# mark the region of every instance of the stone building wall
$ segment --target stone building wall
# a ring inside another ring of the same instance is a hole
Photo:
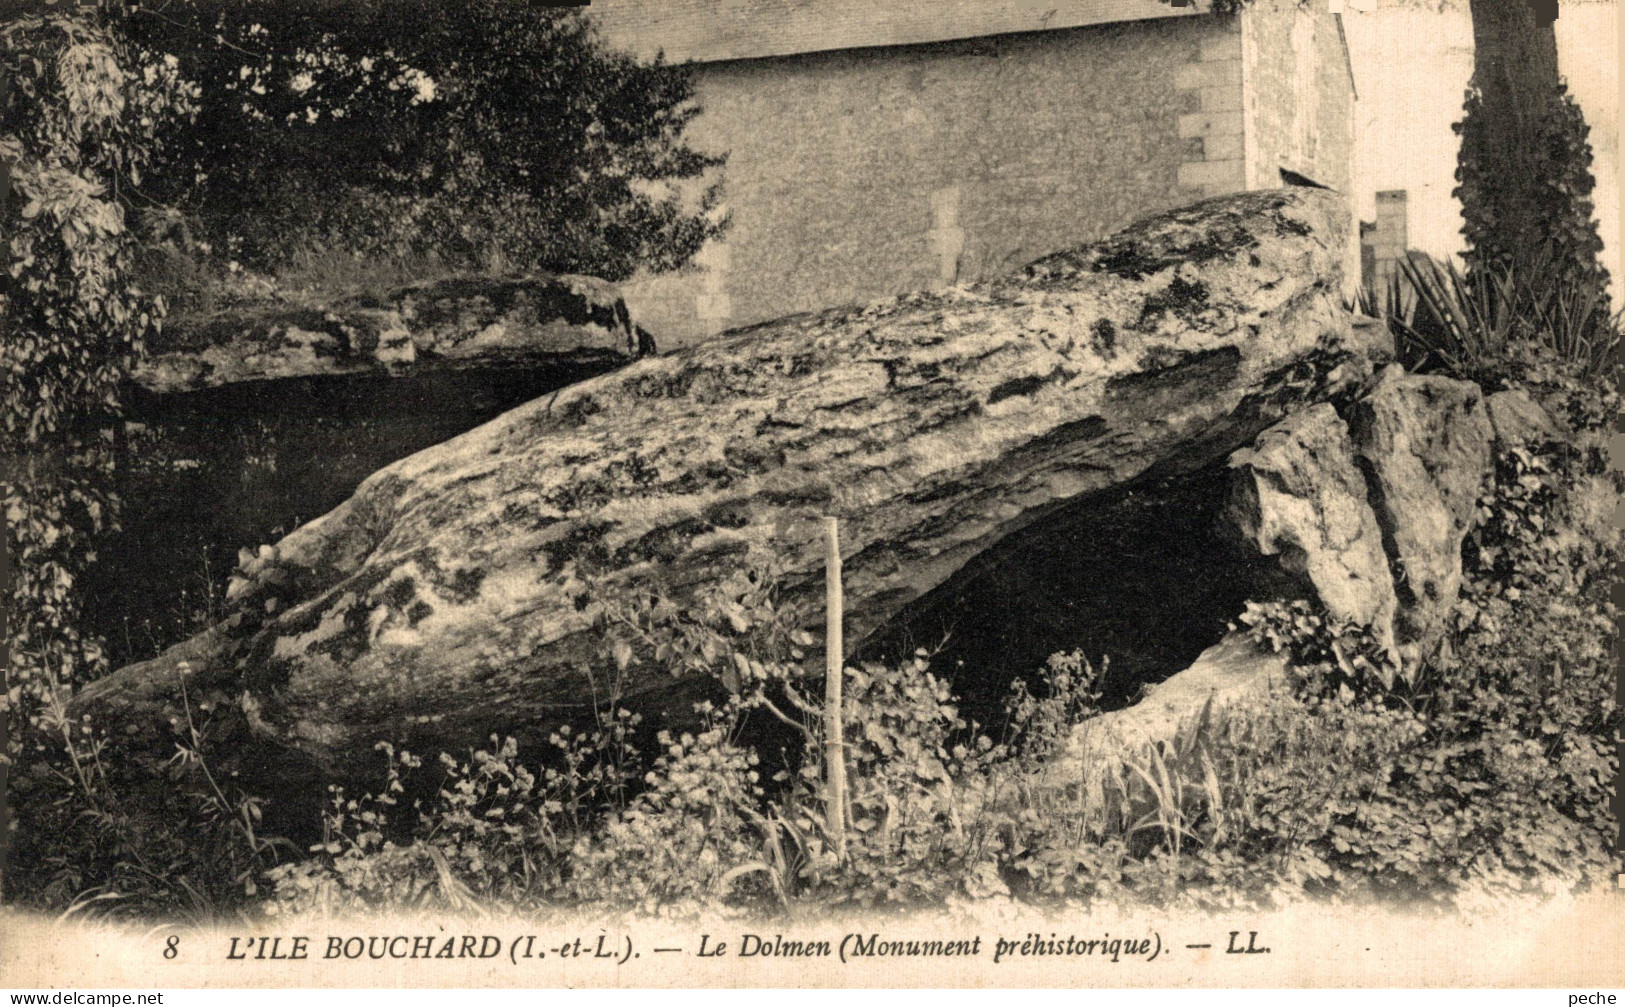
[[[1174,77],[1181,109],[1179,129],[1187,144],[1179,171],[1183,190],[1192,199],[1246,189],[1243,36],[1238,18],[1208,16],[1208,37],[1202,40],[1198,58],[1178,68]]]
[[[667,349],[718,331],[805,310],[878,299],[895,293],[1004,272],[1051,251],[1104,236],[1136,218],[1192,199],[1241,189],[1241,38],[1234,18],[1202,16],[1051,30],[957,41],[698,64],[695,73],[702,112],[690,129],[696,147],[727,152],[725,203],[733,221],[728,235],[681,273],[635,279],[623,289],[635,316]]]
[[[1349,66],[1337,19],[1327,11],[1327,0],[1312,0],[1305,6],[1294,0],[1256,0],[1240,18],[1247,82],[1245,99],[1249,129],[1248,188],[1266,188],[1280,184],[1279,171],[1282,167],[1347,194],[1352,188],[1353,94]]]
[[[1385,190],[1375,193],[1376,210],[1375,219],[1367,235],[1367,240],[1371,248],[1371,269],[1368,275],[1362,273],[1362,281],[1372,290],[1378,292],[1385,291],[1399,272],[1398,264],[1409,252],[1408,219],[1408,193],[1404,190]]]
[[[1240,17],[1245,81],[1243,102],[1246,110],[1246,189],[1270,188],[1282,184],[1282,168],[1353,197],[1354,120],[1355,92],[1342,27],[1329,8],[1328,0],[1255,0]],[[1351,225],[1345,275],[1350,279],[1346,293],[1351,295],[1361,268],[1357,229]]]

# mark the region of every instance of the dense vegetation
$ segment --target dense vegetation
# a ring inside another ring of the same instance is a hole
[[[196,91],[178,77],[172,62],[132,48],[104,27],[63,17],[19,18],[0,28],[0,71],[11,83],[0,118],[0,157],[11,165],[13,197],[5,208],[8,266],[0,307],[7,328],[0,350],[5,377],[0,453],[7,461],[5,507],[12,566],[6,711],[12,721],[7,756],[16,756],[21,723],[38,725],[54,694],[106,670],[99,643],[78,632],[76,581],[95,557],[96,536],[117,523],[117,502],[105,488],[117,437],[120,382],[145,341],[156,334],[166,309],[161,298],[149,297],[129,279],[136,244],[126,224],[123,196],[149,166],[159,133],[189,119]]]
[[[194,264],[309,276],[356,259],[413,269],[580,272],[620,281],[641,267],[661,271],[683,265],[719,227],[710,214],[718,190],[685,191],[683,185],[721,162],[687,147],[682,133],[697,112],[686,75],[604,49],[583,17],[557,8],[500,0],[454,3],[443,0],[232,0],[138,7],[118,28],[139,46],[177,56],[180,75],[198,84],[196,128],[174,133],[140,191],[153,226]]]
[[[705,728],[648,743],[637,717],[608,698],[589,729],[561,725],[543,753],[497,738],[484,750],[424,757],[381,745],[373,793],[333,792],[314,848],[262,834],[262,802],[213,770],[210,724],[245,712],[187,699],[172,758],[112,759],[108,725],[64,721],[64,694],[103,669],[95,642],[76,633],[72,587],[115,505],[94,481],[112,457],[117,379],[163,313],[130,279],[136,249],[122,210],[162,157],[169,191],[148,212],[201,232],[194,244],[273,269],[308,255],[416,256],[433,247],[486,267],[517,260],[607,272],[680,262],[710,224],[642,191],[632,180],[691,178],[708,163],[679,149],[681,86],[611,59],[603,77],[549,114],[580,127],[558,176],[522,175],[552,141],[509,132],[492,114],[512,89],[553,97],[582,70],[567,57],[551,72],[516,58],[533,48],[580,54],[578,25],[538,15],[495,44],[506,57],[472,69],[470,47],[487,45],[427,1],[373,9],[347,26],[316,2],[285,23],[243,5],[112,30],[57,16],[23,22],[0,35],[18,93],[6,107],[0,153],[22,166],[7,313],[7,455],[29,463],[6,492],[17,564],[7,713],[33,725],[8,781],[16,828],[7,891],[33,907],[136,915],[489,906],[527,910],[611,905],[666,910],[730,905],[767,913],[845,904],[906,906],[1013,896],[1039,904],[1269,905],[1300,899],[1452,903],[1466,896],[1596,884],[1612,875],[1615,691],[1609,582],[1621,548],[1611,518],[1621,488],[1605,454],[1618,404],[1610,373],[1618,320],[1590,311],[1572,332],[1542,273],[1488,259],[1465,276],[1435,273],[1418,310],[1391,301],[1407,364],[1532,393],[1569,431],[1501,454],[1465,554],[1468,580],[1448,642],[1416,675],[1393,677],[1360,627],[1332,626],[1315,606],[1261,600],[1239,618],[1259,646],[1291,654],[1292,680],[1277,694],[1072,774],[1065,759],[1074,726],[1095,713],[1097,670],[1081,653],[1060,654],[1011,691],[1001,723],[970,725],[924,653],[898,666],[849,669],[843,710],[850,791],[844,856],[827,831],[817,669],[806,668],[801,616],[777,603],[769,559],[683,611],[666,600],[600,597],[606,677],[648,654],[674,673],[714,678],[723,697],[697,711]],[[345,198],[324,201],[306,159],[367,135],[388,138],[365,169],[342,179]],[[432,26],[433,47],[376,49],[367,33],[400,31],[399,10]],[[512,199],[524,209],[486,245],[458,228]],[[623,87],[643,95],[647,121],[615,123],[594,118]],[[788,757],[753,748],[746,719],[780,723],[793,739]],[[156,131],[196,120],[180,144],[154,154]],[[252,215],[233,212],[232,191],[255,190]]]
[[[463,269],[511,272],[576,269],[614,278],[680,266],[722,225],[701,175],[721,161],[687,148],[681,136],[697,110],[685,74],[607,51],[577,13],[527,4],[433,0],[382,3],[313,1],[54,7],[0,26],[0,157],[10,166],[11,197],[3,208],[8,258],[0,309],[3,319],[5,506],[12,573],[6,698],[8,786],[26,833],[44,826],[59,796],[45,751],[65,746],[74,788],[83,799],[100,772],[88,726],[61,719],[70,691],[109,670],[100,640],[83,631],[81,578],[119,518],[112,468],[131,461],[119,393],[136,359],[162,336],[166,314],[209,311],[224,298],[320,296],[348,283],[419,279]],[[238,876],[229,863],[176,831],[155,846],[118,838],[122,860],[154,875],[185,877],[160,848]],[[210,785],[200,806],[177,784],[174,808],[143,807],[135,817],[150,823],[218,813],[252,831],[252,802]],[[74,822],[96,821],[106,835],[127,836],[133,819],[100,797],[62,808]],[[86,888],[112,880],[66,846],[33,866],[48,872],[72,862],[61,884]],[[206,768],[184,759],[160,770],[207,781]]]

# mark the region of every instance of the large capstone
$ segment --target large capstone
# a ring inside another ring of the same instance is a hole
[[[541,738],[563,715],[604,699],[606,683],[651,705],[682,709],[685,683],[643,649],[619,675],[596,623],[606,604],[663,593],[680,609],[742,569],[772,565],[786,602],[806,601],[806,627],[820,635],[825,515],[840,520],[849,642],[855,647],[1014,534],[1105,498],[1210,472],[1267,427],[1369,374],[1339,297],[1349,209],[1333,192],[1297,188],[1219,198],[1143,221],[1103,242],[1052,255],[1003,280],[768,322],[564,388],[373,474],[343,503],[246,562],[231,617],[152,660],[127,667],[83,692],[73,712],[126,723],[132,745],[159,740],[182,683],[253,711],[237,756],[243,770],[302,762],[330,774],[358,764],[378,740],[447,751],[502,733]],[[1215,624],[1212,639],[1185,642],[1192,656],[1223,633]]]

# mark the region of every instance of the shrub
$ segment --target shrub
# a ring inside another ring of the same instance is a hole
[[[843,733],[847,780],[845,858],[839,858],[824,814],[826,755],[821,729],[809,739],[805,763],[779,814],[787,835],[794,839],[802,865],[795,887],[801,897],[834,903],[909,904],[940,900],[969,888],[971,895],[1003,890],[988,846],[961,814],[962,795],[957,791],[975,750],[953,744],[965,728],[947,685],[931,674],[923,654],[893,669],[874,665],[845,671]]]
[[[1496,124],[1487,115],[1484,92],[1476,86],[1467,92],[1463,119],[1452,127],[1461,138],[1456,189],[1451,194],[1462,203],[1469,279],[1475,287],[1484,277],[1493,288],[1505,274],[1521,275],[1592,307],[1584,318],[1575,320],[1582,335],[1610,320],[1607,271],[1598,263],[1602,245],[1593,214],[1593,158],[1583,114],[1564,84],[1558,83],[1550,92],[1535,96],[1539,107],[1519,109],[1518,152],[1505,150],[1505,111]],[[1510,88],[1497,87],[1493,100],[1517,101]]]
[[[1605,726],[1613,715],[1599,627],[1526,605],[1516,609],[1517,636],[1469,636],[1457,661],[1432,673],[1426,693],[1409,702],[1312,696],[1237,718],[1215,737],[1211,755],[1233,787],[1221,845],[1262,875],[1275,874],[1313,894],[1348,900],[1374,897],[1447,903],[1467,891],[1545,892],[1558,883],[1583,884],[1605,876],[1611,825],[1606,782],[1614,769]],[[1586,654],[1585,664],[1571,664],[1570,678],[1543,673],[1559,653]]]
[[[584,272],[619,281],[640,267],[667,271],[687,261],[721,226],[712,217],[717,188],[685,194],[682,187],[721,162],[686,146],[682,133],[698,112],[684,71],[608,51],[579,12],[496,0],[235,2],[136,10],[123,29],[142,45],[174,55],[184,76],[201,84],[198,129],[176,135],[164,151],[164,170],[148,179],[146,195],[197,223],[195,249],[258,268],[278,268],[303,257],[354,254],[382,260],[425,258],[456,268]]]
[[[732,741],[726,719],[724,725],[712,726],[696,735],[662,732],[658,740],[664,750],[645,779],[647,787],[626,810],[607,819],[599,830],[579,838],[573,848],[565,891],[572,899],[657,912],[670,908],[689,908],[720,901],[730,893],[730,883],[756,865],[760,836],[754,823],[763,821],[758,810],[762,795],[755,766],[758,757]]]
[[[167,918],[183,915],[204,923],[256,898],[263,872],[286,854],[289,843],[260,831],[262,803],[213,769],[209,754],[242,715],[211,698],[193,699],[183,690],[180,710],[170,724],[175,753],[168,760],[153,756],[130,760],[112,748],[107,732],[86,718],[68,719],[61,689],[49,693],[20,771],[8,779],[8,799],[19,826],[7,879],[10,896],[25,904],[103,915]]]
[[[1248,636],[1262,648],[1272,653],[1288,652],[1293,669],[1309,692],[1322,695],[1334,691],[1346,697],[1392,690],[1403,673],[1395,654],[1375,638],[1368,627],[1333,621],[1320,604],[1299,599],[1294,601],[1248,602],[1238,621],[1247,628]]]
[[[334,786],[323,822],[323,841],[311,848],[314,857],[276,867],[267,874],[274,891],[269,911],[285,914],[421,907],[464,909],[494,904],[525,905],[565,897],[562,887],[574,844],[598,826],[603,815],[627,807],[627,788],[636,775],[640,755],[632,740],[639,718],[622,708],[605,709],[590,732],[562,726],[549,737],[554,758],[537,772],[523,765],[515,740],[492,737],[490,749],[475,749],[463,760],[441,752],[437,762],[443,777],[431,802],[415,801],[409,818],[398,813],[408,776],[422,770],[422,759],[382,742],[377,749],[385,756],[383,792],[354,798]]]

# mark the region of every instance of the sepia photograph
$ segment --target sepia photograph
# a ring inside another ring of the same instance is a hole
[[[0,463],[5,495],[0,981],[16,1003],[103,1003],[68,990],[339,989],[857,987],[1618,989],[1625,986],[1625,846],[1620,827],[1616,576],[1622,543],[1619,5],[1611,0],[0,0]]]

